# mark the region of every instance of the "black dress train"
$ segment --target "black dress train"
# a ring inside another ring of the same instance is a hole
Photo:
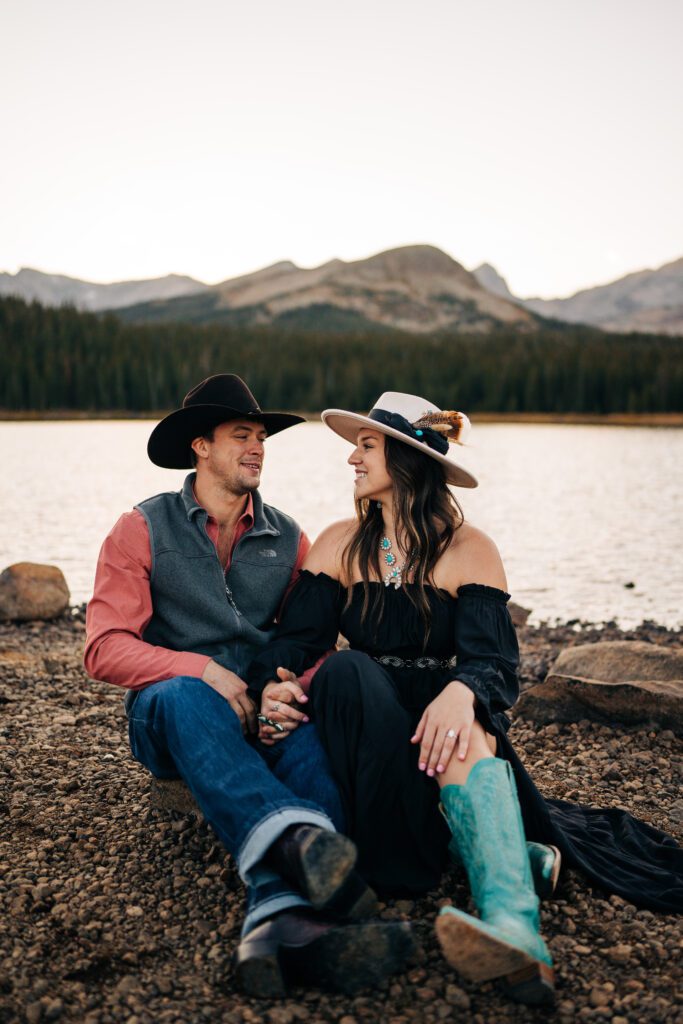
[[[359,868],[370,884],[382,892],[421,893],[437,885],[448,863],[449,831],[438,810],[438,784],[417,769],[419,747],[409,742],[425,707],[455,677],[468,685],[476,695],[476,717],[498,741],[497,755],[509,761],[514,771],[527,839],[557,845],[566,865],[580,869],[594,884],[640,906],[655,910],[683,912],[683,851],[674,839],[621,810],[592,808],[542,797],[515,752],[508,737],[509,721],[505,713],[518,697],[517,667],[519,658],[515,631],[507,607],[508,595],[494,588],[471,583],[459,589],[457,600],[443,590],[426,588],[432,615],[427,648],[423,649],[424,623],[404,590],[387,587],[381,620],[371,625],[372,614],[362,621],[363,587],[357,583],[348,607],[346,589],[330,576],[303,571],[288,601],[274,641],[253,660],[248,678],[251,691],[259,692],[281,664],[299,675],[335,644],[340,631],[351,647],[328,656],[312,679],[308,709],[320,735],[342,795],[348,831],[359,849]]]

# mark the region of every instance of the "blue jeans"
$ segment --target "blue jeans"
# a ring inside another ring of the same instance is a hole
[[[270,845],[292,824],[309,823],[330,830],[345,827],[339,794],[330,772],[326,755],[311,724],[302,724],[285,739],[270,747],[243,736],[239,719],[227,701],[203,680],[191,677],[176,677],[151,685],[138,692],[129,708],[129,737],[133,755],[158,778],[183,778],[203,813],[221,841],[236,861],[240,876],[247,886],[247,910],[243,931],[244,935],[262,920],[287,907],[308,904],[304,897],[261,862]]]

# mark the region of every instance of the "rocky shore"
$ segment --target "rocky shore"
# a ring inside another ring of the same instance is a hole
[[[206,824],[150,807],[148,773],[131,759],[119,690],[87,679],[80,664],[84,628],[82,607],[52,621],[0,626],[0,1022],[74,1021],[89,1024],[184,1024],[196,1021],[257,1024],[334,1021],[344,1024],[461,1021],[482,1024],[552,1020],[565,1024],[582,1021],[683,1023],[683,928],[680,917],[653,914],[590,889],[582,878],[570,872],[553,898],[543,906],[543,928],[557,964],[557,1007],[551,1014],[507,1003],[491,984],[478,988],[461,981],[442,960],[433,932],[433,919],[441,904],[468,905],[464,877],[455,870],[425,899],[383,903],[382,917],[414,920],[423,951],[410,970],[378,989],[353,998],[297,989],[282,1002],[248,1000],[234,989],[230,955],[239,937],[242,897],[234,867]],[[540,726],[517,715],[510,735],[543,794],[599,805],[617,804],[683,840],[682,745],[671,730],[618,727],[587,721]],[[569,645],[604,640],[631,639],[680,648],[680,635],[649,623],[626,633],[609,624],[598,629],[577,624],[520,628],[523,689],[542,681],[558,653]]]

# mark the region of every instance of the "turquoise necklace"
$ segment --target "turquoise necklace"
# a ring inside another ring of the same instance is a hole
[[[401,588],[403,581],[403,574],[407,575],[410,569],[410,562],[407,561],[400,565],[397,564],[397,558],[392,550],[392,542],[387,536],[383,536],[380,545],[380,550],[388,569],[383,579],[385,587],[393,585],[395,590]]]

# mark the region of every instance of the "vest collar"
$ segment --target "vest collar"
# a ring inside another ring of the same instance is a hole
[[[252,492],[254,525],[249,532],[250,536],[268,535],[279,536],[280,532],[268,516],[267,509],[258,490]],[[194,484],[197,474],[193,472],[186,477],[181,492],[181,497],[186,513],[188,521],[192,521],[197,514],[207,515],[206,510],[197,502],[194,492]]]

